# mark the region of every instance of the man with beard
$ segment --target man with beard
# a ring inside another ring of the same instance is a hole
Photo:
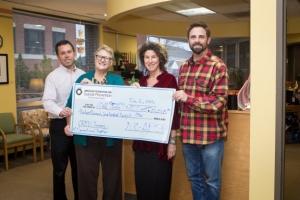
[[[224,151],[224,141],[227,135],[228,123],[227,98],[228,94],[228,78],[227,67],[221,59],[213,55],[208,46],[211,40],[209,27],[204,22],[191,24],[187,31],[188,41],[190,47],[193,53],[191,57],[180,66],[178,80],[179,90],[174,93],[173,98],[180,103],[180,129],[183,145],[183,149],[188,177],[191,182],[191,186],[194,200],[220,200],[222,163]]]
[[[75,63],[76,53],[73,45],[67,40],[62,40],[56,44],[55,48],[57,57],[60,62],[60,66],[53,71],[46,77],[44,93],[42,100],[44,108],[51,118],[49,130],[51,139],[51,154],[53,169],[53,200],[67,200],[65,189],[65,172],[68,164],[68,160],[70,160],[73,187],[74,191],[74,199],[77,200],[78,198],[77,168],[75,150],[73,137],[65,136],[64,129],[67,124],[66,117],[71,115],[71,110],[65,106],[74,82],[76,81],[79,76],[85,73],[83,70],[76,68]]]

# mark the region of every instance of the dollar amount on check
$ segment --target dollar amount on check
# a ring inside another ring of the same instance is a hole
[[[175,101],[171,98],[176,89],[156,88],[121,86],[98,85],[90,84],[75,84],[73,88],[72,105],[73,114],[71,120],[71,129],[74,134],[91,136],[117,138],[151,141],[155,142],[164,143],[168,142],[173,117]]]

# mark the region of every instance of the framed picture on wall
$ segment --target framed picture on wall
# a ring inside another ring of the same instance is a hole
[[[0,84],[8,84],[9,79],[8,76],[8,55],[6,54],[0,54]]]

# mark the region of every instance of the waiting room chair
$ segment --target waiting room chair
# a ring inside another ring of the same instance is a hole
[[[25,155],[26,145],[32,145],[33,151],[33,156],[34,164],[36,161],[36,150],[35,135],[33,129],[29,124],[23,123],[16,123],[15,119],[12,113],[0,113],[0,149],[3,149],[4,153],[4,158],[5,168],[6,172],[9,169],[8,164],[8,149],[13,148],[14,148],[15,158],[17,157],[17,153],[18,147],[23,146],[23,158]],[[26,129],[30,130],[30,134],[25,134],[24,132],[20,133],[19,134],[19,130],[23,131],[26,126]]]
[[[21,123],[26,123],[30,124],[33,128],[36,137],[36,141],[40,143],[40,158],[42,162],[44,159],[44,149],[45,143],[47,146],[47,151],[49,151],[50,147],[50,143],[49,124],[49,119],[47,114],[44,109],[33,109],[29,110],[25,110],[20,112],[20,119]],[[30,130],[24,130],[27,132]]]

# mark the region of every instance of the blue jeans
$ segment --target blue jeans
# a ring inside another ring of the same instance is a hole
[[[191,186],[194,200],[220,200],[221,182],[222,164],[224,152],[224,139],[221,139],[211,144],[205,145],[183,144],[183,150],[188,177],[191,182]]]

